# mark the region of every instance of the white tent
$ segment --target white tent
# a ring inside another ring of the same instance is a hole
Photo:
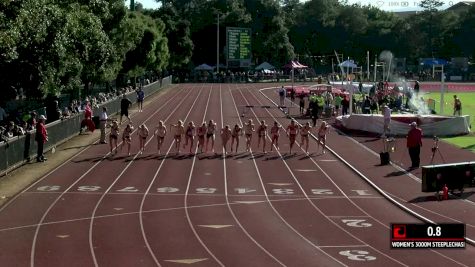
[[[195,70],[210,71],[212,71],[214,68],[206,64],[202,64],[200,65],[196,67],[195,66]]]
[[[357,68],[357,66],[354,62],[353,60],[347,60],[342,62],[337,66],[348,68]]]
[[[257,70],[272,70],[276,68],[267,62],[264,62],[262,63],[255,68]]]

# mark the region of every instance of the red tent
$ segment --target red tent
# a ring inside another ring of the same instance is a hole
[[[302,64],[297,61],[290,61],[290,62],[283,66],[283,68],[284,68],[292,69],[290,68],[298,69],[307,68],[309,67]]]

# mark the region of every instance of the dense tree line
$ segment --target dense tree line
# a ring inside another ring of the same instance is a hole
[[[92,85],[102,84],[126,77],[131,78],[142,75],[146,72],[159,73],[167,67],[169,56],[167,39],[165,35],[165,25],[162,20],[145,15],[139,12],[131,12],[124,5],[124,0],[5,0],[0,2],[0,82],[3,98],[11,98],[15,93],[14,89],[22,88],[27,97],[36,98],[61,92],[77,92],[82,89],[86,95]]]
[[[41,97],[49,93],[87,91],[91,86],[140,76],[147,72],[157,74],[165,70],[189,70],[195,65],[203,63],[214,63],[216,58],[216,24],[219,17],[220,24],[220,62],[225,62],[226,27],[249,27],[252,31],[252,61],[257,64],[266,61],[279,66],[298,56],[302,62],[314,66],[317,62],[315,56],[330,55],[336,51],[362,62],[366,61],[366,50],[374,56],[387,49],[397,57],[406,57],[409,63],[415,64],[420,57],[432,57],[448,58],[457,56],[473,58],[475,51],[475,5],[459,13],[438,10],[441,0],[422,0],[424,12],[404,17],[369,6],[349,5],[343,1],[333,0],[311,0],[304,2],[296,0],[160,0],[161,6],[155,10],[147,10],[137,3],[135,11],[128,10],[123,0],[5,0],[0,2],[0,82],[3,98],[13,94],[11,88],[22,88],[28,97]],[[318,59],[318,64],[328,64],[324,59]]]

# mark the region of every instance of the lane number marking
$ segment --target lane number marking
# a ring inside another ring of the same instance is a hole
[[[345,251],[340,251],[339,254],[343,256],[346,256],[348,259],[358,261],[371,261],[376,259],[376,257],[369,255],[369,252],[361,250],[343,250]]]
[[[356,227],[371,227],[372,225],[371,223],[367,223],[365,219],[342,219],[342,222],[346,224],[347,226]]]

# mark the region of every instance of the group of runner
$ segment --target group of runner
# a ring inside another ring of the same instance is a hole
[[[258,149],[260,149],[262,143],[262,152],[267,153],[266,146],[269,135],[271,138],[270,151],[273,151],[274,145],[279,151],[279,139],[281,131],[285,131],[289,138],[290,154],[292,152],[298,133],[301,137],[300,145],[308,155],[309,136],[313,129],[308,122],[301,126],[297,125],[293,119],[285,129],[275,121],[270,128],[263,119],[256,127],[251,118],[242,127],[236,123],[233,128],[227,125],[219,131],[225,156],[228,152],[228,142],[231,141],[231,152],[238,152],[240,137],[244,135],[246,139],[246,152],[250,152],[252,139],[255,131],[257,132],[258,144]],[[176,153],[180,153],[180,149],[189,147],[189,153],[193,154],[193,148],[197,138],[197,149],[199,149],[199,153],[215,152],[214,148],[217,131],[218,131],[217,124],[212,120],[203,123],[197,127],[192,120],[186,124],[180,119],[176,124],[171,124],[168,129],[162,120],[160,120],[153,133],[157,140],[157,150],[160,155],[165,136],[170,131],[173,135],[173,137]],[[111,125],[110,140],[110,151],[112,155],[118,152],[118,147],[117,142],[120,130],[118,122],[114,120]],[[317,153],[322,145],[322,153],[325,153],[325,143],[326,137],[329,127],[324,120],[316,132],[318,142]],[[127,146],[127,154],[130,155],[130,151],[132,140],[132,135],[134,128],[130,121],[124,129],[122,133],[122,139],[123,143],[121,147]],[[137,133],[139,140],[139,154],[143,153],[146,140],[150,134],[149,130],[145,124],[141,124],[138,129]]]

